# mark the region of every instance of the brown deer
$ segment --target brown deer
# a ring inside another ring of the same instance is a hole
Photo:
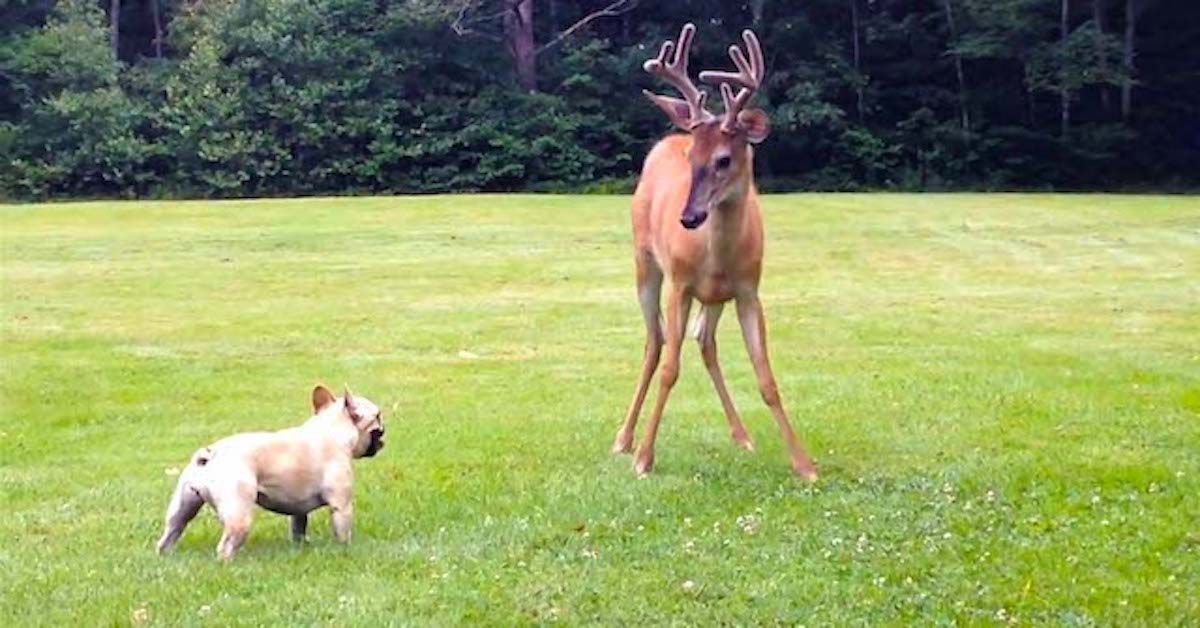
[[[719,118],[705,108],[706,94],[697,88],[688,75],[688,54],[696,30],[693,24],[684,25],[677,43],[665,41],[658,56],[645,62],[644,70],[669,82],[683,94],[683,100],[644,92],[684,134],[672,134],[659,141],[646,157],[633,201],[632,216],[638,295],[647,331],[644,361],[634,397],[613,445],[614,453],[630,453],[636,424],[665,342],[666,356],[662,364],[658,395],[633,466],[640,476],[653,469],[655,442],[667,399],[678,378],[681,348],[693,298],[702,305],[694,327],[705,364],[728,421],[734,442],[749,451],[754,447],[727,390],[718,360],[715,336],[725,302],[734,300],[743,337],[758,380],[759,390],[779,426],[796,474],[814,482],[817,469],[789,424],[768,359],[763,311],[757,292],[761,275],[764,238],[761,213],[753,175],[753,145],[762,142],[769,133],[769,119],[763,110],[744,108],[763,82],[765,65],[760,43],[752,31],[744,30],[745,52],[734,44],[729,51],[738,72],[701,71],[700,80],[719,85],[726,110]],[[664,276],[669,278],[665,326],[660,320],[660,301]]]

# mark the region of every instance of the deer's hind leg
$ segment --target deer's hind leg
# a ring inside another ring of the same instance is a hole
[[[749,451],[754,451],[754,445],[735,407],[728,391],[718,359],[716,336],[717,327],[724,307],[722,303],[703,305],[696,322],[696,338],[699,343],[704,362],[721,403],[729,425],[733,441],[739,446]]]
[[[663,279],[663,273],[657,262],[649,251],[639,251],[636,256],[637,276],[637,293],[646,329],[646,338],[642,368],[634,394],[623,423],[616,436],[612,449],[613,453],[629,453],[632,449],[635,428],[645,399],[650,381],[658,366],[664,342],[661,318],[661,307],[660,302]]]

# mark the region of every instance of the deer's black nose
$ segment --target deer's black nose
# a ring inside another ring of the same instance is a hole
[[[685,228],[690,230],[695,229],[702,225],[708,217],[708,213],[704,211],[685,211],[681,218],[680,222]]]

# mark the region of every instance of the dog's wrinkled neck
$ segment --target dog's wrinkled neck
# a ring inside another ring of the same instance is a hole
[[[305,422],[304,427],[316,430],[324,434],[332,434],[338,445],[342,448],[353,458],[358,457],[357,447],[360,436],[358,430],[346,411],[343,399],[339,398],[334,402],[327,405]]]

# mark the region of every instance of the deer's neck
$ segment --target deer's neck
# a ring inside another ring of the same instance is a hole
[[[730,258],[735,254],[747,228],[748,202],[753,191],[753,174],[748,169],[743,178],[733,185],[731,192],[717,207],[712,218],[713,223],[709,241],[710,250],[720,258]]]

